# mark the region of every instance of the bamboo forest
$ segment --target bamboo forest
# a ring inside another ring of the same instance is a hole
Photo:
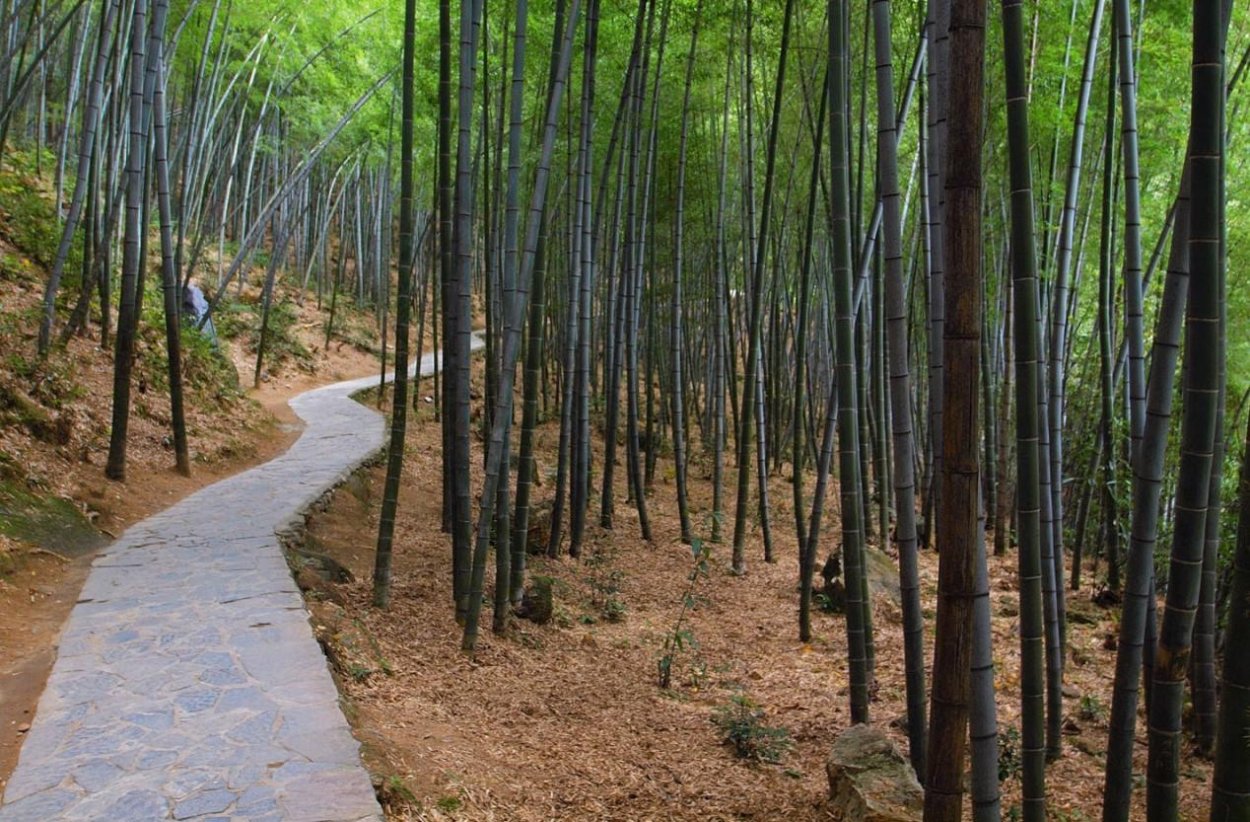
[[[1250,11],[1229,0],[529,0],[0,0],[0,819],[842,820],[1250,820],[1250,614],[1250,226],[1245,77],[1250,71]]]

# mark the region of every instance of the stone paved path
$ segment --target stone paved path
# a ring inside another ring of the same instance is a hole
[[[338,703],[338,695],[275,534],[302,523],[303,511],[384,444],[384,418],[350,398],[351,393],[377,383],[376,376],[311,390],[290,402],[307,427],[295,445],[278,459],[195,492],[168,510],[132,526],[97,558],[60,640],[58,656],[0,807],[0,822],[64,820],[362,820],[382,817],[368,776]],[[437,367],[432,354],[421,361],[423,375]]]

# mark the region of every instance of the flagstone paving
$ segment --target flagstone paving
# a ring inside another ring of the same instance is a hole
[[[200,490],[165,511],[133,526],[98,556],[62,634],[57,658],[0,807],[0,822],[44,820],[365,820],[382,818],[371,783],[338,702],[338,695],[276,535],[300,528],[305,510],[384,445],[384,418],[349,397],[377,382],[376,376],[313,389],[290,402],[307,426],[294,447],[273,461]],[[433,373],[436,357],[428,354],[421,362],[422,374]]]

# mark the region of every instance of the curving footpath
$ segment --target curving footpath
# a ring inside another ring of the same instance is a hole
[[[168,819],[354,821],[382,818],[370,780],[338,703],[338,695],[276,535],[300,526],[307,508],[382,447],[386,433],[382,416],[351,399],[351,394],[378,383],[375,376],[314,389],[293,399],[291,406],[307,426],[290,451],[268,463],[202,489],[163,512],[133,526],[98,556],[60,639],[58,656],[0,806],[0,822],[47,820],[151,820]],[[423,376],[438,367],[436,354],[421,359]]]

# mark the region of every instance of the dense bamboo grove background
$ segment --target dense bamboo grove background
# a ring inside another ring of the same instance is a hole
[[[672,454],[683,541],[729,543],[735,574],[772,559],[775,540],[799,544],[797,635],[809,640],[816,558],[837,548],[845,576],[852,721],[870,722],[875,654],[863,551],[886,545],[897,558],[903,599],[910,760],[926,785],[926,819],[960,818],[968,750],[975,818],[999,818],[995,701],[985,551],[1019,553],[1023,819],[1045,818],[1046,764],[1061,752],[1067,590],[1097,585],[1121,610],[1103,818],[1128,819],[1139,702],[1147,704],[1149,818],[1175,817],[1178,759],[1192,747],[1216,760],[1212,820],[1250,816],[1250,674],[1232,653],[1250,630],[1244,415],[1250,384],[1250,303],[1242,272],[1250,266],[1241,82],[1250,62],[1250,19],[1233,1],[835,0],[496,0],[245,4],[208,0],[10,0],[0,5],[0,162],[29,164],[54,180],[59,247],[49,267],[37,352],[44,354],[96,320],[115,361],[109,478],[124,480],[133,350],[146,280],[162,288],[177,467],[189,472],[178,357],[181,289],[195,280],[216,306],[254,265],[266,271],[255,379],[260,380],[271,299],[279,278],[333,307],[340,298],[373,308],[401,363],[420,353],[429,327],[447,365],[432,389],[443,429],[443,519],[465,652],[475,650],[493,550],[493,630],[504,633],[526,590],[526,551],[536,502],[535,425],[560,419],[548,553],[580,555],[589,520],[650,535],[647,507],[660,450]],[[385,609],[407,408],[419,396],[398,376],[374,585],[374,604]],[[926,676],[916,551],[942,552],[933,671]],[[792,478],[794,522],[775,516],[766,478],[779,472]],[[470,383],[470,338],[480,328],[486,341],[484,397]],[[690,510],[693,465],[711,475],[712,509]],[[471,437],[487,443],[482,485],[470,483]],[[614,499],[615,472],[628,476],[628,499]],[[593,464],[591,441],[603,437],[604,461]]]

